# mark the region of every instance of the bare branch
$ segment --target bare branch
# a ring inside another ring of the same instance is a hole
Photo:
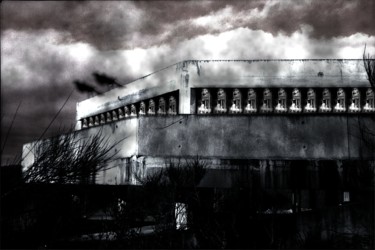
[[[48,140],[43,140],[36,143],[35,154],[35,161],[25,172],[24,177],[26,182],[49,183],[69,184],[78,183],[94,183],[98,172],[108,169],[108,163],[113,160],[117,153],[114,149],[119,143],[127,138],[122,139],[114,143],[110,143],[109,138],[102,135],[102,129],[94,135],[87,138],[78,138],[78,132],[72,132],[58,137],[54,137]]]
[[[363,54],[363,59],[364,65],[367,75],[369,81],[372,87],[375,87],[375,57],[370,56],[369,52],[366,56],[366,45]]]

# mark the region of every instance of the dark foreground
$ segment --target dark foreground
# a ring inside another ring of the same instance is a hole
[[[329,185],[319,189],[307,191],[302,188],[303,183],[294,185],[290,190],[260,188],[252,182],[241,182],[230,188],[206,188],[198,187],[192,183],[177,183],[164,181],[162,173],[144,181],[142,186],[71,185],[65,184],[12,184],[2,182],[1,217],[1,248],[53,248],[72,249],[113,248],[233,248],[274,249],[278,248],[351,249],[374,249],[374,190],[371,182],[353,184],[350,188],[350,196],[346,198],[342,185]],[[319,197],[313,202],[304,201],[304,197]]]

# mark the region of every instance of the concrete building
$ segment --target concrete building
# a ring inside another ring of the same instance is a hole
[[[126,204],[129,194],[142,187],[129,186],[139,184],[137,176],[146,176],[166,166],[171,162],[184,161],[198,157],[205,162],[206,171],[197,188],[203,207],[204,215],[223,206],[225,196],[231,209],[219,215],[229,218],[228,236],[234,225],[242,225],[241,232],[253,227],[252,241],[262,242],[261,234],[254,234],[263,228],[267,244],[275,239],[282,239],[293,247],[294,238],[307,242],[339,242],[338,246],[347,247],[346,242],[351,242],[356,246],[373,246],[373,215],[375,172],[375,110],[374,89],[368,81],[362,60],[245,60],[207,61],[183,61],[143,77],[124,86],[77,103],[75,134],[81,142],[98,133],[104,135],[114,147],[110,153],[117,153],[106,169],[98,173],[96,184],[110,185],[92,185],[92,194],[88,204],[103,200],[113,192],[120,208]],[[194,204],[183,196],[184,185],[173,197],[171,208],[175,210],[177,228],[193,219]],[[37,145],[42,145],[43,141],[24,144],[22,165],[24,170],[31,166],[38,155]],[[69,186],[74,198],[85,185],[54,185],[66,191]],[[32,205],[35,198],[27,196]],[[183,208],[184,212],[177,212],[178,207]],[[37,197],[45,197],[37,192]],[[273,231],[269,235],[268,226]]]
[[[201,185],[212,186],[218,185],[228,187],[233,184],[233,180],[222,173],[240,169],[242,165],[251,165],[258,171],[262,186],[282,187],[288,179],[282,175],[297,163],[314,172],[330,160],[339,169],[348,162],[361,161],[374,165],[375,139],[368,130],[375,131],[375,112],[374,91],[371,87],[361,60],[198,60],[181,62],[145,76],[126,85],[77,103],[76,129],[83,138],[101,131],[113,142],[127,138],[116,146],[117,159],[111,163],[112,168],[100,174],[98,184],[137,184],[133,174],[145,174],[153,169],[165,166],[167,159],[191,158],[198,156],[206,161],[211,172],[202,181]],[[24,156],[23,167],[26,168],[32,164],[34,155],[26,153],[33,143],[24,145]]]

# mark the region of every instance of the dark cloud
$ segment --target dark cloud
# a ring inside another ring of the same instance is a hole
[[[348,1],[344,0],[288,1],[238,1],[142,1],[132,2],[128,1],[118,2],[95,1],[33,2],[3,2],[2,17],[3,31],[8,29],[25,30],[53,29],[66,32],[71,35],[66,38],[89,43],[100,49],[123,49],[139,47],[145,47],[190,39],[203,34],[216,33],[241,27],[264,30],[273,34],[282,33],[291,34],[300,28],[301,23],[309,25],[313,28],[311,36],[315,38],[342,36],[347,36],[359,32],[371,35],[375,34],[373,27],[375,11],[375,3],[371,0]],[[214,15],[228,8],[232,11],[231,16],[221,21],[221,27],[214,29],[209,26],[199,26],[192,21],[200,17]],[[253,11],[261,12],[265,10],[265,15],[251,18]]]
[[[311,36],[314,38],[328,38],[342,36],[348,36],[357,33],[362,33],[371,35],[375,35],[375,29],[372,28],[375,21],[375,2],[370,0],[359,0],[355,1],[335,0],[328,1],[320,0],[315,1],[293,1],[293,6],[285,4],[281,1],[271,7],[269,11],[270,16],[264,20],[265,24],[258,24],[259,28],[272,33],[279,31],[283,31],[290,34],[299,29],[299,25],[304,24],[310,25],[313,29]]]
[[[67,40],[72,39],[75,41],[81,41],[89,43],[103,49],[113,49],[121,47],[123,42],[129,39],[128,35],[137,28],[136,17],[131,16],[134,9],[131,2],[111,2],[89,1],[65,1],[43,2],[45,1],[36,2],[32,1],[28,2],[17,2],[5,2],[3,7],[2,16],[3,30],[12,29],[29,31],[47,29],[52,29],[69,33]]]

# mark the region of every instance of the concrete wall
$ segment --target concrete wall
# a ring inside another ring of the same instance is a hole
[[[148,168],[161,167],[165,165],[165,158],[182,158],[198,156],[214,160],[212,167],[218,169],[226,168],[230,169],[230,166],[223,165],[220,159],[294,160],[349,160],[356,159],[375,160],[375,136],[373,135],[375,126],[375,117],[370,115],[346,115],[332,114],[328,115],[320,114],[307,115],[303,114],[293,115],[274,115],[206,115],[189,115],[142,117],[126,119],[101,126],[82,130],[77,132],[77,139],[90,137],[101,132],[104,137],[108,137],[108,143],[112,144],[125,139],[116,146],[111,153],[117,152],[116,159],[107,167],[111,168],[98,176],[98,183],[114,184],[135,183],[134,174],[144,175]],[[27,168],[33,163],[35,150],[32,143],[24,145],[22,167]],[[29,148],[33,149],[29,154]]]
[[[375,137],[363,131],[370,129],[374,134],[375,118],[369,115],[300,115],[259,115],[247,116],[243,115],[237,116],[214,116],[180,115],[172,117],[139,117],[138,148],[139,155],[172,157],[187,156],[198,156],[226,159],[329,159],[375,159]]]
[[[249,88],[256,87],[286,87],[370,87],[363,64],[363,60],[353,60],[347,59],[341,60],[333,59],[329,60],[244,60],[240,61],[236,60],[208,61],[194,61],[187,64],[189,75],[189,85],[191,88],[212,87],[227,87],[231,88],[236,87],[245,87]],[[323,73],[322,77],[318,76],[319,71]]]
[[[95,127],[88,129],[84,129],[76,132],[76,139],[78,140],[91,138],[95,135],[99,133],[103,135],[104,140],[107,141],[108,145],[116,145],[109,154],[117,153],[115,157],[116,159],[129,158],[134,155],[138,155],[138,145],[137,141],[138,131],[138,118],[128,118],[130,119],[121,120],[114,123],[106,124],[99,127]],[[33,146],[38,142],[31,142],[23,146],[23,156],[22,165],[24,170],[33,164],[35,160],[35,152],[38,146]],[[120,163],[118,161],[114,161],[111,165],[116,166]],[[111,178],[111,173],[105,178]]]

